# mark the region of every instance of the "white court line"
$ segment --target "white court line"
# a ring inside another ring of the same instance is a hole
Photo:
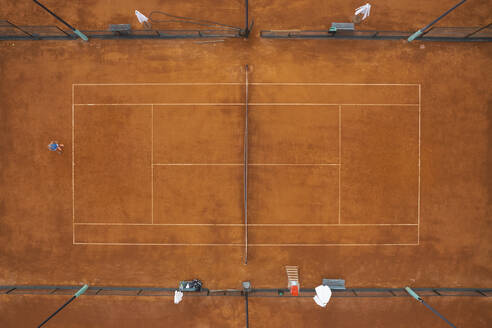
[[[396,105],[394,106],[396,107],[402,107],[404,108],[399,108],[395,110],[399,111],[418,112],[418,104],[414,105],[408,106]],[[353,106],[350,108],[345,107],[344,106],[343,111],[354,111],[359,110],[361,109]],[[364,109],[373,111],[380,110],[380,108],[375,108],[373,109]],[[391,107],[392,105],[387,106],[385,105],[381,107]],[[364,106],[363,104],[359,106]]]
[[[249,244],[253,246],[362,246],[385,245],[419,245],[420,207],[420,175],[421,111],[421,84],[380,84],[328,83],[250,83],[253,85],[339,85],[349,85],[356,86],[360,85],[399,86],[419,86],[419,104],[340,104],[318,103],[249,103],[250,106],[338,106],[340,111],[341,106],[407,106],[409,107],[418,106],[419,116],[419,170],[418,193],[418,224],[344,224],[341,226],[358,226],[356,225],[367,226],[392,225],[413,226],[417,225],[418,229],[418,244]],[[143,105],[152,106],[156,105],[167,106],[244,106],[246,103],[182,103],[140,104],[74,104],[74,86],[83,85],[189,85],[242,85],[242,83],[145,83],[141,84],[72,84],[72,187],[73,191],[72,195],[73,207],[73,244],[121,245],[160,245],[223,246],[244,246],[241,244],[146,244],[138,243],[134,244],[124,243],[75,243],[75,225],[80,225],[75,223],[74,194],[74,114],[75,106],[138,106]],[[340,221],[340,205],[341,199],[340,186],[341,145],[339,145],[339,159],[340,163],[336,164],[247,164],[250,165],[306,165],[325,166],[332,165],[339,166],[339,223]],[[330,224],[323,224],[319,225],[315,224],[271,224],[271,226],[330,226]],[[152,174],[154,165],[241,165],[245,164],[152,164]],[[258,224],[258,226],[268,226],[268,224]],[[173,225],[171,224],[158,224],[161,225]],[[341,120],[339,129],[341,130]],[[221,225],[219,224],[209,224],[212,225]]]
[[[419,137],[418,158],[418,206],[417,221],[418,227],[417,232],[417,236],[418,244],[420,244],[420,212],[421,190],[421,84],[419,84],[419,114],[418,131]]]
[[[411,243],[386,243],[364,244],[352,244],[349,243],[345,244],[250,244],[247,246],[269,247],[290,247],[295,246],[295,247],[299,246],[303,247],[303,246],[307,247],[322,246],[326,247],[327,246],[416,246],[419,244]]]
[[[101,223],[96,222],[92,223],[75,223],[75,225],[98,226],[233,226],[242,227],[246,224],[222,223],[158,223],[117,223],[119,222],[111,223]],[[266,224],[252,224],[248,223],[247,226],[256,226],[261,227],[265,226],[284,227],[296,226],[297,227],[308,227],[337,226],[417,226],[417,224],[388,224],[384,223],[376,224],[372,223],[366,224],[305,224],[284,224],[280,223]]]
[[[381,83],[339,83],[305,82],[250,82],[249,85],[262,85],[285,86],[355,86],[419,86],[419,84],[403,84]],[[241,86],[245,83],[237,82],[177,82],[173,83],[77,83],[72,85],[77,86],[146,86],[144,85],[152,86],[156,86],[161,85],[166,86],[178,86],[183,85],[187,86],[200,85],[236,85]]]
[[[73,244],[78,245],[102,245],[119,246],[123,245],[138,246],[244,246],[244,244],[212,244],[200,243],[196,244],[186,243],[110,243],[90,242],[76,242]]]
[[[278,163],[248,163],[248,166],[338,166],[341,164],[335,163]],[[153,166],[244,166],[244,163],[187,163],[154,163]]]
[[[73,104],[76,106],[154,106],[152,105],[159,106],[242,106],[246,104],[244,103],[118,103],[108,104],[100,103],[98,104]]]
[[[376,84],[360,83],[325,83],[319,82],[321,83],[315,82],[279,82],[281,83],[273,82],[254,82],[249,85],[262,85],[285,86],[417,86],[420,84],[390,84],[380,83]]]
[[[245,103],[89,103],[85,104],[81,103],[78,103],[73,106],[153,106],[151,105],[160,106],[245,106]],[[341,106],[398,106],[419,106],[419,104],[364,104],[360,103],[358,104],[346,103],[342,104],[338,103],[248,103],[248,106]]]
[[[249,105],[256,106],[290,106],[288,105],[295,106],[341,106],[339,105],[346,106],[418,106],[418,104],[366,104],[360,103],[356,104],[344,103],[346,104],[334,103],[249,103]]]
[[[224,164],[218,163],[154,163],[153,166],[242,166],[245,164],[243,163],[222,163]]]
[[[158,85],[167,86],[186,86],[201,85],[205,86],[210,85],[243,85],[243,83],[233,82],[195,82],[197,83],[191,82],[177,82],[175,83],[83,83],[73,84],[76,86],[160,86]]]
[[[244,248],[245,244],[206,244],[176,243],[112,243],[90,242],[75,242],[74,245],[95,245],[118,246],[240,246]],[[370,244],[252,244],[248,243],[248,247],[250,246],[267,247],[296,247],[300,246],[305,247],[315,247],[340,246],[416,246],[419,244],[411,243],[392,243]]]
[[[153,129],[154,123],[154,108],[152,104],[151,113],[151,209],[152,211],[151,215],[151,219],[152,225],[154,222],[154,167],[153,162],[154,162],[153,158],[154,142],[154,127]]]
[[[341,114],[341,110],[342,106],[340,104],[339,109],[339,157],[338,178],[338,189],[339,193],[338,202],[338,224],[342,223],[341,222],[341,166],[342,162],[341,157],[341,131],[342,127]]]
[[[72,220],[72,224],[73,236],[72,243],[76,242],[75,241],[75,225],[74,227],[75,221],[75,206],[74,185],[74,86],[72,83],[72,123],[71,121],[72,127],[72,216],[73,214]]]

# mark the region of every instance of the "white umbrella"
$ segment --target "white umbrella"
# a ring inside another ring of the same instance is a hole
[[[332,294],[331,290],[329,286],[321,285],[315,288],[316,294],[313,298],[316,303],[317,304],[322,307],[325,307],[329,301],[332,295]]]
[[[135,13],[139,22],[142,24],[148,22],[149,19],[144,15],[137,10],[135,10]]]
[[[362,20],[366,19],[370,14],[371,5],[368,3],[366,3],[366,4],[360,7],[355,10],[355,16],[362,14],[363,15]]]
[[[174,300],[174,304],[177,304],[181,302],[183,297],[183,292],[177,290],[175,291]]]

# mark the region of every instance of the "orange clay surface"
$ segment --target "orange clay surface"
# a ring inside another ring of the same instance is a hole
[[[172,297],[98,296],[82,296],[71,304],[48,323],[47,327],[147,327],[192,327],[215,328],[245,327],[244,297],[185,297],[180,304],[174,306]],[[326,308],[317,307],[311,298],[249,298],[249,327],[281,328],[286,327],[325,327],[334,326],[343,328],[362,327],[373,327],[377,328],[398,327],[404,328],[421,327],[445,328],[449,326],[422,305],[408,296],[394,299],[382,298],[365,298],[361,299],[345,298],[333,299]],[[0,309],[1,319],[4,327],[35,327],[67,299],[68,295],[0,295]],[[458,327],[488,328],[492,318],[489,310],[492,303],[490,298],[461,297],[428,298],[428,303],[437,309]]]
[[[208,288],[240,288],[241,281],[250,280],[255,288],[286,287],[284,265],[299,265],[301,287],[315,287],[323,277],[345,279],[348,287],[490,287],[492,283],[490,197],[491,177],[490,126],[491,44],[407,43],[400,41],[316,41],[259,39],[259,29],[300,28],[326,28],[330,21],[348,21],[358,2],[348,1],[337,10],[317,2],[299,1],[288,4],[260,1],[249,8],[257,23],[249,39],[205,44],[183,41],[0,42],[0,284],[87,284],[129,286],[177,286],[179,279],[200,278]],[[114,8],[108,0],[75,5],[55,11],[81,29],[106,29],[108,23],[131,23],[138,29],[132,10],[163,10],[187,16],[200,17],[242,26],[242,2],[219,1],[210,15],[201,16],[211,2],[158,4],[148,2],[141,8],[126,0]],[[369,300],[337,299],[339,309],[315,309],[311,299],[305,313],[324,313],[310,326],[331,323],[331,310],[338,319],[364,320],[353,315],[359,305],[376,326],[402,326],[396,318],[405,317],[410,327],[421,320],[437,320],[409,299],[386,299],[387,306]],[[402,1],[394,6],[386,1],[376,4],[365,28],[416,30],[455,2],[433,4]],[[36,296],[2,296],[0,311],[25,320],[47,314],[61,300]],[[245,64],[249,64],[248,264],[244,266],[243,163]],[[9,1],[0,7],[0,16],[20,25],[54,24],[50,17],[32,4]],[[226,317],[243,325],[242,299],[206,299],[195,305],[204,316]],[[436,300],[446,314],[460,311],[479,328],[488,299],[467,301],[460,299]],[[478,25],[486,22],[486,1],[474,1],[448,17],[449,25]],[[251,302],[251,317],[266,325],[278,306],[275,300],[255,300]],[[94,307],[128,314],[128,299],[112,298]],[[66,144],[63,156],[46,150],[51,139]],[[164,318],[160,307],[148,307],[139,303],[155,321]],[[81,299],[79,305],[65,320],[78,317],[91,306]],[[389,323],[376,320],[388,306],[396,308]],[[301,312],[277,319],[286,324],[308,317]],[[288,314],[298,310],[288,300],[282,300]],[[129,326],[135,326],[131,319],[119,319]],[[54,0],[45,3],[56,10]],[[5,319],[13,327],[13,316]]]

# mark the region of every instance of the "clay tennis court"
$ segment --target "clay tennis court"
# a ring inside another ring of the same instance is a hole
[[[268,40],[253,32],[247,40],[233,39],[218,43],[197,44],[192,41],[106,40],[77,41],[0,42],[0,172],[0,285],[99,286],[175,287],[182,280],[198,278],[210,289],[241,289],[241,282],[250,280],[254,288],[287,288],[285,265],[299,266],[301,289],[317,287],[323,278],[344,279],[348,288],[489,288],[492,284],[490,198],[490,65],[491,43],[406,43],[398,41],[362,41]],[[123,326],[244,327],[244,299],[240,297],[202,297],[185,295],[183,302],[174,306],[171,296],[83,295],[46,325],[50,327]],[[341,327],[447,327],[412,297],[382,298],[375,294],[361,298],[334,297],[325,309],[316,306],[310,297],[258,297],[249,299],[250,327],[320,327],[332,324]],[[68,295],[13,294],[0,288],[0,322],[4,327],[36,326],[66,300]],[[283,4],[250,4],[258,29],[321,25],[324,18],[336,21],[338,13],[309,19],[312,7],[322,12],[326,7],[304,0],[282,12]],[[489,327],[491,297],[448,296],[425,299],[459,327]],[[75,6],[56,11],[82,28],[115,21],[136,8],[128,0],[116,9],[105,3],[78,15]],[[450,24],[487,21],[486,3],[478,2],[449,17]],[[392,8],[387,4],[374,5],[373,26],[393,27],[404,14],[384,15],[409,4],[405,1]],[[11,2],[0,11],[13,19],[42,20],[35,9]],[[211,18],[233,24],[240,4],[218,2]],[[432,19],[443,8],[432,5],[404,23],[414,29]],[[193,17],[208,7],[205,0],[198,6],[172,3],[173,10]],[[61,156],[45,149],[52,139],[66,145]],[[248,106],[247,163],[244,156],[246,102]],[[247,170],[247,224],[245,218],[245,166]],[[350,13],[358,3],[339,5]]]
[[[264,83],[248,83],[249,101],[248,192],[248,246],[288,246],[419,245],[419,219],[420,177],[419,173],[420,85]],[[246,245],[243,235],[246,228],[242,211],[243,193],[243,134],[245,99],[245,83],[173,83],[167,84],[73,84],[73,200],[74,244],[236,246]],[[107,140],[117,140],[118,147],[106,148]],[[357,95],[367,95],[362,103],[357,103]],[[382,135],[371,135],[371,131],[385,131]]]

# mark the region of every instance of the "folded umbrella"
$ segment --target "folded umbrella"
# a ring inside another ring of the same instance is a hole
[[[137,10],[135,10],[135,13],[139,22],[142,24],[143,23],[148,22],[149,19],[144,15]]]
[[[181,302],[183,297],[183,292],[176,290],[175,292],[174,299],[174,303],[177,304]]]
[[[366,4],[356,9],[355,13],[355,17],[356,16],[360,14],[362,14],[363,15],[362,20],[366,19],[370,14],[371,5],[368,3],[366,3]]]

